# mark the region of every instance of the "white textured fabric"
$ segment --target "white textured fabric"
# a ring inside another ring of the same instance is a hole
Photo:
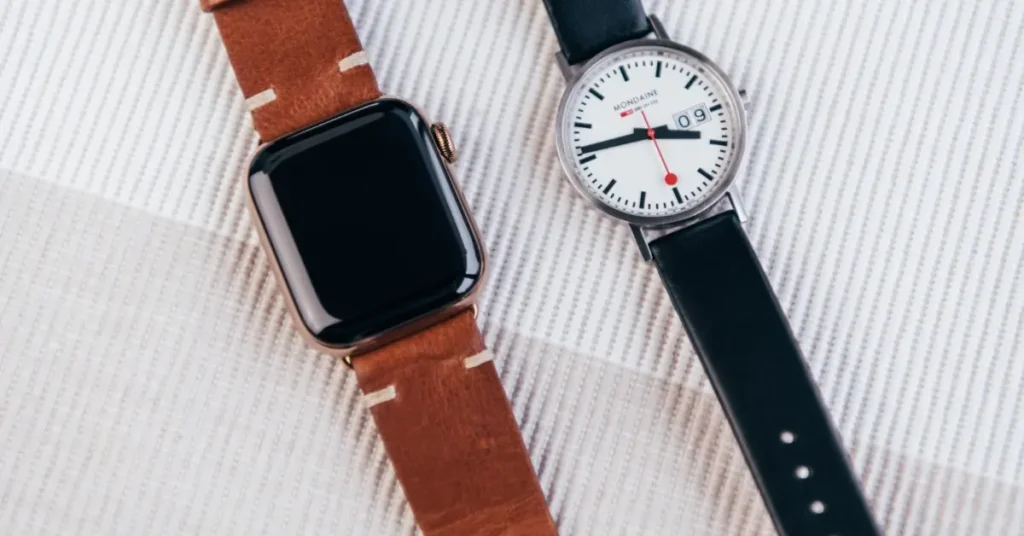
[[[306,349],[290,322],[244,212],[240,182],[256,139],[211,19],[186,0],[0,0],[0,534],[411,534],[415,526],[352,377],[343,365]],[[714,57],[753,96],[751,143],[739,181],[752,217],[748,227],[887,535],[1024,535],[1024,101],[1024,2],[1017,0],[721,0],[711,1],[648,1],[674,36]],[[734,441],[653,268],[642,263],[627,229],[589,209],[562,177],[553,146],[552,119],[563,84],[552,58],[556,46],[540,1],[352,0],[349,6],[385,91],[410,99],[453,128],[462,158],[456,169],[490,249],[491,271],[480,318],[562,535],[764,535],[773,531]]]

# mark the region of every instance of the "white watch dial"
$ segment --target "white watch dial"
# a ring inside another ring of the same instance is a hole
[[[742,146],[743,122],[734,91],[720,74],[703,60],[679,50],[657,45],[629,48],[604,58],[587,69],[563,103],[560,125],[563,158],[588,196],[618,212],[634,219],[671,217],[695,208],[722,193],[731,178]]]

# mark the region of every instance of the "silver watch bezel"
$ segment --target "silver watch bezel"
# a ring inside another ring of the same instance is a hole
[[[605,50],[586,62],[578,69],[573,68],[575,75],[569,82],[557,108],[556,123],[556,150],[566,178],[578,193],[602,212],[618,220],[645,227],[662,227],[693,219],[712,207],[725,196],[735,179],[744,155],[747,121],[742,99],[738,90],[724,71],[703,54],[689,47],[667,39],[653,38],[642,38],[621,43]],[[703,201],[678,213],[664,216],[643,216],[627,213],[605,203],[585,186],[584,179],[577,171],[572,159],[574,155],[570,145],[572,135],[567,122],[572,120],[565,112],[569,102],[578,92],[583,91],[582,80],[605,59],[631,49],[646,49],[659,47],[685,54],[697,61],[699,71],[706,75],[717,78],[726,93],[727,103],[734,111],[738,119],[737,132],[733,139],[735,156]]]

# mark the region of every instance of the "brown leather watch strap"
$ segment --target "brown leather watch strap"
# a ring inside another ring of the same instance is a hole
[[[557,534],[509,403],[470,310],[372,353],[353,358],[353,366],[403,490],[424,535],[503,535],[544,536]]]
[[[470,311],[465,311],[436,325],[353,360],[353,366],[392,463],[421,530],[428,536],[493,535],[549,536],[557,533],[508,401]],[[212,11],[261,140],[268,141],[319,122],[381,95],[342,0],[200,0],[205,11]]]
[[[269,141],[321,121],[380,96],[377,83],[342,0],[201,0],[202,9],[213,12],[230,60],[252,116],[255,128],[263,141]]]

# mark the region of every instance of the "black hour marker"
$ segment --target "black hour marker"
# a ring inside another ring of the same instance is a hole
[[[698,168],[698,172],[702,175],[708,180],[713,180],[714,177],[702,168]]]
[[[685,89],[689,89],[696,81],[698,76],[694,75],[689,79],[689,80],[685,86]]]
[[[660,78],[662,67],[662,61],[659,60],[656,65],[656,71],[655,76]]]
[[[604,96],[593,88],[589,88],[589,92],[600,100],[604,100]]]
[[[626,71],[624,66],[619,66],[619,70],[625,82],[629,82],[629,77]]]
[[[596,159],[597,155],[592,154],[590,155],[580,159],[579,162],[582,165],[587,163]]]
[[[584,128],[588,129],[592,128],[592,124],[580,122],[576,122],[575,121],[574,126],[578,128]]]
[[[646,191],[641,191],[640,193],[639,208],[644,208],[645,206]]]
[[[710,139],[710,144],[714,145],[723,146],[727,146],[729,142],[722,140],[718,140],[712,139],[711,141]]]
[[[678,187],[673,187],[672,189],[676,199],[678,203],[682,204],[683,200],[681,195],[678,189]]]
[[[605,187],[602,192],[607,195],[611,190],[616,183],[616,179],[612,179]]]
[[[710,113],[711,112],[715,112],[721,109],[722,107],[722,105],[721,104],[717,104],[709,108]]]

